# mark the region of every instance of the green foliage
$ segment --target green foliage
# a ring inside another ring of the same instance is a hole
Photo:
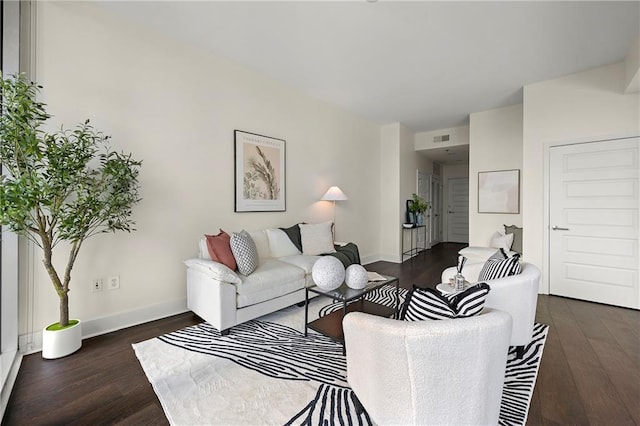
[[[415,213],[424,214],[429,207],[429,203],[421,197],[419,196],[415,193],[413,193],[412,196],[413,204],[411,204],[411,208],[410,210]]]
[[[0,75],[0,94],[2,98],[2,114],[0,118],[0,160],[5,174],[0,179],[0,224],[7,226],[10,230],[28,238],[43,249],[45,267],[61,300],[61,325],[66,326],[68,318],[67,296],[71,270],[83,241],[98,233],[134,230],[135,223],[131,217],[133,205],[140,201],[138,179],[141,162],[133,159],[131,155],[112,151],[108,143],[109,137],[95,130],[87,120],[72,130],[61,129],[50,134],[39,129],[50,116],[46,113],[44,104],[35,100],[40,87],[20,74],[6,79]],[[64,277],[60,276],[51,262],[53,248],[62,241],[70,243],[71,247]]]

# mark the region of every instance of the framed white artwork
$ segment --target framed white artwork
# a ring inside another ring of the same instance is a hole
[[[519,196],[520,176],[520,169],[513,170],[478,172],[478,213],[497,213],[518,214],[520,200]]]

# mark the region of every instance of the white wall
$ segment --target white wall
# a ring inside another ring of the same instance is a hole
[[[102,235],[86,242],[73,272],[70,296],[71,316],[89,320],[142,309],[151,317],[157,305],[174,310],[185,309],[185,269],[181,261],[196,254],[197,240],[204,233],[291,225],[300,221],[331,220],[331,203],[317,201],[331,184],[340,186],[350,199],[336,204],[337,240],[358,242],[363,259],[375,257],[379,251],[380,192],[379,181],[379,127],[286,87],[238,65],[132,25],[90,3],[38,2],[36,80],[44,86],[42,97],[52,114],[51,127],[70,126],[90,117],[95,127],[113,136],[112,145],[144,161],[140,177],[143,201],[133,209],[138,231],[131,234]],[[286,140],[287,211],[275,213],[234,213],[233,129],[254,132]],[[23,308],[22,333],[28,317],[37,329],[57,320],[57,298],[42,268],[38,250],[34,269],[35,291],[34,310]],[[120,275],[121,289],[90,293],[91,278]],[[60,266],[62,255],[55,259]]]
[[[402,220],[399,206],[400,190],[400,123],[394,123],[382,127],[380,131],[380,160],[379,165],[380,179],[379,184],[381,196],[379,200],[380,224],[380,246],[379,250],[381,260],[399,262],[400,243],[399,234],[397,229]]]
[[[411,244],[409,232],[403,232],[401,226],[406,220],[406,200],[411,199],[413,193],[417,193],[417,184],[418,170],[427,173],[433,173],[433,163],[415,150],[415,135],[408,127],[400,125],[400,195],[399,199],[400,221],[396,226],[401,239],[401,249],[402,247],[402,238],[404,238],[404,251],[408,250]]]
[[[548,272],[545,265],[546,260],[548,231],[545,227],[545,188],[543,184],[545,172],[544,167],[544,159],[550,144],[573,142],[579,140],[596,140],[616,136],[631,136],[640,134],[640,97],[638,93],[624,95],[625,71],[623,62],[606,66],[552,80],[524,86],[523,158],[523,250],[527,260],[543,268],[541,292],[548,293]]]
[[[461,127],[448,128],[425,132],[420,132],[415,135],[415,149],[418,150],[438,148],[445,148],[453,146],[464,145],[469,144],[469,126],[459,126]],[[434,136],[446,135],[444,134],[449,134],[451,139],[447,142],[433,142]]]
[[[405,220],[406,202],[417,189],[417,174],[418,170],[431,174],[433,167],[432,162],[415,152],[415,135],[410,129],[400,123],[394,123],[381,127],[380,149],[380,259],[392,262],[401,262],[402,232],[402,224]]]
[[[523,104],[511,106],[470,114],[469,181],[469,246],[488,246],[492,234],[496,231],[504,232],[504,225],[513,225],[522,226],[522,213],[512,214],[478,213],[478,172],[503,170],[522,169]]]

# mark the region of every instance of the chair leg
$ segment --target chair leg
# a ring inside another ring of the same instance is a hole
[[[523,356],[525,351],[525,346],[517,346],[516,349],[516,359],[522,359]]]

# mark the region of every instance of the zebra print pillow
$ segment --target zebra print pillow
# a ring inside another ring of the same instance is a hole
[[[485,263],[479,275],[478,280],[481,281],[485,281],[497,279],[519,274],[521,273],[521,268],[519,259],[520,255],[516,253],[514,256],[500,260],[501,259],[488,259]]]
[[[508,256],[505,251],[504,248],[500,247],[498,251],[488,258],[487,260],[503,260],[508,258]]]
[[[429,288],[423,289],[414,287],[407,295],[406,300],[401,317],[404,321],[417,321],[429,319],[436,320],[469,317],[479,314],[483,309],[486,297],[490,290],[490,286],[485,283],[479,283],[462,292],[445,295],[441,295],[438,291]]]

